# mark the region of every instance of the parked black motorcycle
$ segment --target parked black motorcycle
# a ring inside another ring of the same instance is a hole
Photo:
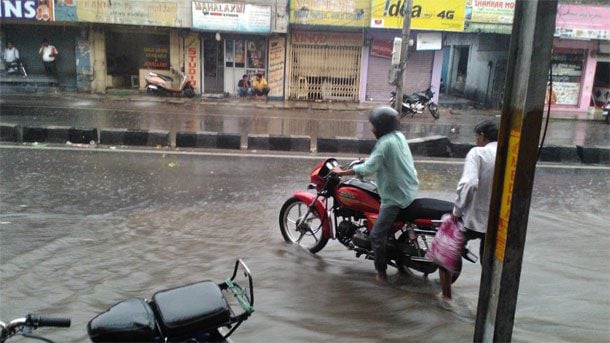
[[[16,75],[27,79],[28,75],[24,65],[22,61],[20,60],[16,60],[16,61],[8,63],[7,62],[7,67],[5,73],[6,76]]]
[[[428,107],[429,110],[434,119],[439,119],[439,112],[438,105],[432,101],[434,94],[430,87],[422,92],[414,93],[410,95],[403,94],[402,109],[400,116],[401,119],[409,114],[413,117],[417,113],[423,113],[424,108]],[[395,105],[396,92],[391,92],[391,97],[389,101],[390,104],[394,109]]]
[[[605,119],[606,124],[610,124],[610,100],[607,100],[602,109],[602,113]]]
[[[253,305],[254,301],[252,276],[248,268],[242,260],[237,260],[232,276],[219,284],[207,280],[157,292],[150,300],[139,298],[132,298],[119,302],[92,319],[87,326],[88,335],[92,342],[226,342],[228,337],[254,312]],[[7,324],[0,321],[0,343],[18,335],[53,343],[47,338],[35,335],[31,332],[40,327],[70,327],[70,318],[46,317],[28,314],[26,317],[13,320]],[[236,278],[241,267],[242,274],[240,281],[248,282],[246,287],[241,287]],[[234,310],[238,306],[242,308],[239,313]]]

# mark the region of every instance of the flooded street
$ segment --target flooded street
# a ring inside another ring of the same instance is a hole
[[[231,336],[235,342],[275,342],[472,341],[480,275],[480,264],[465,263],[461,277],[454,285],[454,304],[449,308],[440,305],[437,273],[427,280],[418,275],[399,275],[390,267],[390,287],[375,286],[373,262],[358,259],[335,240],[315,256],[297,247],[285,244],[279,231],[278,216],[281,205],[294,191],[306,189],[310,170],[319,160],[315,158],[281,158],[254,156],[186,155],[145,152],[53,150],[0,147],[0,320],[6,321],[30,313],[72,317],[72,328],[37,331],[58,342],[87,342],[86,324],[93,316],[123,299],[136,296],[150,298],[154,292],[206,278],[219,282],[230,276],[236,258],[243,258],[253,272],[256,312]],[[515,342],[566,341],[607,342],[610,338],[610,240],[607,214],[610,200],[610,171],[608,167],[565,166],[537,167],[513,338]],[[436,161],[415,160],[421,182],[420,196],[453,200],[455,186],[462,170],[461,159]]]

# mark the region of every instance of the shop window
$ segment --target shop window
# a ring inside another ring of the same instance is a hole
[[[552,67],[553,91],[550,98],[552,104],[563,105],[578,105],[583,67],[585,57],[584,50],[571,50],[569,51],[561,51],[557,52],[552,55]]]

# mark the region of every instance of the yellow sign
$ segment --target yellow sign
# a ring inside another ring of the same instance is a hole
[[[295,24],[315,25],[326,26],[359,27],[368,27],[370,19],[370,0],[330,0],[326,1],[314,0],[290,0],[290,23]]]
[[[495,256],[500,261],[504,261],[508,228],[514,184],[520,140],[520,133],[519,129],[513,129],[510,134],[508,146],[508,152],[506,164],[501,204],[496,242]]]
[[[465,0],[413,0],[411,23],[411,29],[428,30],[453,31],[460,32],[464,30],[465,12]],[[400,29],[403,25],[403,16],[405,4],[405,0],[372,0],[371,21],[370,27],[377,28]]]
[[[146,25],[180,27],[180,24],[177,19],[177,8],[176,1],[125,0],[114,0],[110,1],[90,0],[78,0],[77,5],[77,13],[78,21],[119,24]]]

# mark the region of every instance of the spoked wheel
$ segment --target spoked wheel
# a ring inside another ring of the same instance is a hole
[[[434,103],[430,103],[428,106],[428,108],[431,114],[434,118],[435,119],[439,119],[440,115],[439,114],[439,110],[438,105]]]
[[[316,210],[311,211],[307,203],[293,197],[285,202],[281,209],[279,218],[280,230],[286,242],[297,244],[307,249],[312,253],[316,253],[325,247],[329,239],[323,235],[322,224],[322,218]]]

